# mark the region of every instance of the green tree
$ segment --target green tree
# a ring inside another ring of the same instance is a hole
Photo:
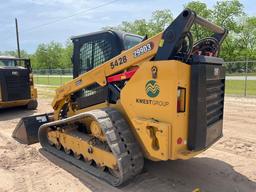
[[[143,19],[136,20],[132,22],[129,22],[125,21],[116,27],[104,27],[104,29],[112,29],[119,30],[131,33],[137,34],[143,36],[147,35],[150,37],[164,30],[164,28],[170,24],[172,22],[173,18],[171,11],[167,9],[163,10],[158,10],[152,13],[152,15],[150,19],[149,20]]]
[[[67,40],[64,46],[60,43],[56,42],[53,41],[47,44],[39,44],[36,51],[31,57],[33,68],[38,69],[58,69],[71,68],[72,66],[71,58],[73,51],[73,45],[71,41]]]
[[[188,8],[196,12],[197,14],[198,15],[209,20],[212,18],[213,11],[212,10],[208,8],[206,3],[203,3],[199,1],[194,1],[190,2],[183,7]],[[210,35],[209,31],[200,27],[196,25],[194,25],[191,31],[194,37],[194,40],[198,40],[202,38]]]
[[[18,57],[18,55],[17,50],[13,51],[8,51],[0,52],[0,55],[11,56]],[[20,52],[21,56],[21,58],[29,58],[30,56],[25,50],[21,50]]]
[[[161,32],[162,31],[167,27],[170,25],[173,20],[173,16],[170,10],[166,9],[164,10],[160,10],[153,12],[152,17],[149,21],[148,24],[149,31],[148,34],[150,36],[152,36],[156,34]]]
[[[145,19],[140,19],[142,20],[136,20],[133,22],[125,22],[127,21],[122,22],[122,24],[118,26],[118,29],[124,31],[131,33],[138,34],[138,35],[142,35],[142,36],[147,34],[148,32],[149,34],[149,30],[147,22]]]
[[[213,17],[215,23],[219,25],[224,27],[229,30],[229,34],[225,41],[223,42],[222,46],[221,57],[222,57],[226,60],[234,60],[239,59],[244,57],[245,56],[241,54],[238,43],[239,39],[237,39],[237,33],[239,33],[242,29],[242,27],[239,21],[241,18],[245,16],[245,14],[243,10],[243,6],[240,2],[239,0],[232,0],[228,1],[218,1],[214,7],[213,9],[213,13],[212,17]],[[239,67],[241,66],[236,66]]]
[[[63,49],[63,55],[61,63],[63,64],[63,68],[72,68],[72,63],[71,59],[73,52],[73,42],[72,44],[71,40],[67,40],[65,45]]]
[[[50,69],[63,68],[64,63],[63,58],[63,49],[62,44],[55,42],[51,42],[48,44],[39,44],[37,49],[34,55],[33,60],[33,66],[35,66],[35,68],[41,68]]]
[[[242,22],[242,26],[241,24],[242,29],[238,35],[239,38],[238,45],[240,49],[241,54],[245,56],[247,58],[256,59],[256,18],[255,16],[253,17],[246,17]]]
[[[217,24],[224,27],[233,32],[239,32],[241,29],[238,22],[239,18],[240,18],[245,15],[244,10],[243,12],[244,7],[242,3],[238,0],[230,0],[226,1],[217,1],[216,5],[214,6],[213,11],[212,18],[213,16],[213,21]]]

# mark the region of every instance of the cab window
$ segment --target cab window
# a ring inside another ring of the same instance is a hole
[[[16,66],[16,62],[13,60],[0,60],[0,66],[3,67],[12,67]]]
[[[142,38],[137,36],[129,35],[125,35],[124,40],[124,44],[125,50],[127,50],[133,47],[138,44],[142,41]]]
[[[80,74],[81,74],[90,70],[102,64],[111,58],[112,48],[111,43],[107,40],[103,39],[105,40],[97,40],[91,41],[84,43],[82,47],[80,49]]]

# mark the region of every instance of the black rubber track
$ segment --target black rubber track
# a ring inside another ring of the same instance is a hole
[[[42,125],[39,129],[38,135],[39,141],[43,148],[48,151],[52,153],[62,159],[73,164],[83,170],[105,181],[114,186],[119,186],[123,184],[141,172],[143,168],[144,164],[144,158],[139,146],[134,137],[128,124],[124,119],[120,113],[114,109],[110,108],[103,109],[99,109],[86,112],[64,119],[52,122]],[[100,125],[104,134],[106,135],[108,145],[117,160],[119,172],[118,177],[114,176],[107,171],[103,171],[94,166],[91,165],[82,160],[77,160],[72,156],[67,154],[63,151],[58,150],[48,142],[48,131],[56,129],[57,127],[62,128],[67,124],[74,123],[81,119],[86,117],[90,117],[97,121]]]

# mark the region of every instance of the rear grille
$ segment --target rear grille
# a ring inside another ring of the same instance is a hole
[[[218,121],[223,119],[223,115],[224,97],[224,79],[220,79],[222,80],[208,80],[206,84],[206,119],[207,127],[208,127]]]
[[[191,65],[191,80],[190,93],[189,126],[188,145],[188,149],[197,151],[205,149],[214,143],[222,136],[223,124],[224,95],[225,87],[225,68],[221,65],[224,61],[220,58],[201,56],[195,56],[194,61]]]
[[[7,95],[8,101],[19,100],[25,99],[29,99],[30,97],[30,91],[29,80],[28,75],[22,75],[18,76],[5,76],[7,92]]]

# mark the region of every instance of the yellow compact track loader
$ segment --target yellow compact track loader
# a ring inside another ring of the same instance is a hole
[[[52,105],[54,113],[23,118],[12,135],[27,144],[36,142],[35,136],[33,141],[30,140],[32,134],[38,134],[39,141],[44,149],[101,179],[115,186],[119,186],[140,173],[143,168],[144,157],[153,161],[163,161],[181,159],[190,159],[205,150],[222,137],[223,119],[225,72],[222,59],[218,57],[220,47],[227,34],[226,30],[198,16],[191,10],[185,9],[164,31],[150,38],[110,30],[74,37],[72,39],[74,45],[73,62],[74,79],[57,89]],[[212,36],[200,40],[194,43],[190,29],[195,24],[200,25],[212,32]]]
[[[29,59],[22,59],[9,56],[0,56],[0,108],[4,108],[20,106],[26,106],[28,109],[33,110],[37,108],[37,91],[34,87],[32,72],[30,61]]]

